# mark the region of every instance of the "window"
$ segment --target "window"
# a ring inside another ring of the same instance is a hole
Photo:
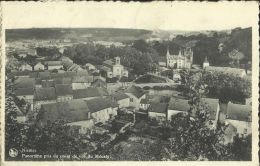
[[[130,98],[130,102],[133,102],[133,98]]]

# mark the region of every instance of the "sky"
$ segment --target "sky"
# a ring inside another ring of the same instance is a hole
[[[62,27],[67,28],[74,27],[76,28],[80,27],[84,28],[91,27],[114,28],[131,28],[135,29],[166,30],[183,30],[187,31],[210,30],[224,30],[239,27],[249,27],[257,23],[258,6],[257,2],[184,2],[159,2],[145,3],[101,2],[43,2],[3,2],[2,6],[3,14],[3,21],[5,29],[20,28],[33,28]]]

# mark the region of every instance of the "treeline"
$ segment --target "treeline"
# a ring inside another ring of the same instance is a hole
[[[74,45],[74,46],[66,48],[64,51],[64,55],[67,56],[73,60],[73,62],[81,65],[85,65],[87,63],[91,63],[95,65],[100,65],[106,60],[111,59],[117,56],[121,57],[121,64],[127,67],[131,68],[134,74],[143,74],[149,71],[155,70],[158,63],[158,53],[147,43],[143,40],[136,40],[132,46],[118,47],[113,46],[107,47],[100,45],[95,45],[92,43]]]
[[[193,63],[198,64],[202,64],[206,56],[207,56],[210,63],[215,66],[229,66],[229,63],[232,59],[228,57],[228,53],[235,49],[241,52],[246,56],[242,59],[242,63],[246,63],[252,60],[252,28],[244,28],[246,29],[237,28],[232,30],[230,34],[223,32],[215,32],[210,35],[202,34],[186,36],[178,35],[170,41],[164,41],[160,42],[156,41],[152,43],[152,47],[157,51],[160,56],[165,56],[166,52],[167,46],[169,46],[169,50],[171,54],[178,54],[179,49],[186,44],[190,42],[194,42],[193,48],[194,58]],[[222,45],[221,48],[219,48],[220,44]]]

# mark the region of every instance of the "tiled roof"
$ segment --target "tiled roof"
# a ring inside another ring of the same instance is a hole
[[[93,76],[89,76],[85,75],[87,76],[75,76],[72,78],[72,82],[75,83],[89,83],[93,82]]]
[[[234,49],[230,52],[228,53],[230,54],[228,54],[230,58],[241,59],[245,57],[245,55],[241,52],[235,49]]]
[[[72,85],[70,84],[57,84],[56,86],[55,84],[55,88],[56,94],[57,96],[61,96],[72,95],[73,93],[72,89]]]
[[[30,87],[28,88],[20,88],[15,90],[14,92],[16,96],[20,96],[33,95],[34,93],[34,87]]]
[[[58,66],[62,65],[62,62],[60,61],[46,61],[45,64],[49,66]]]
[[[99,88],[88,88],[86,89],[79,89],[73,90],[73,98],[76,99],[84,98],[95,97],[100,97],[101,95],[98,89]]]
[[[113,60],[107,60],[103,62],[103,64],[109,66],[113,66],[114,64]]]
[[[173,98],[171,98],[169,102],[169,104],[168,109],[171,110],[183,111],[186,112],[190,110],[190,108],[189,101],[185,99]]]
[[[243,69],[236,68],[224,67],[209,66],[205,68],[207,72],[208,71],[215,72],[231,75],[236,76],[240,76],[246,71]]]
[[[65,120],[69,122],[75,122],[89,119],[89,115],[88,114],[89,110],[84,100],[71,100],[71,101],[60,103],[46,104],[42,105],[42,107],[39,114],[40,114],[40,120],[46,123],[48,120],[52,122],[58,120]]]
[[[54,87],[55,85],[55,84],[54,80],[42,80],[41,84],[43,88],[44,87]]]
[[[153,104],[152,102],[148,108],[148,112],[164,113],[165,113],[165,116],[167,111],[168,105],[169,104],[163,103],[157,103],[153,102]]]
[[[59,78],[54,78],[54,83],[57,84],[72,84],[72,79],[69,77],[61,77]]]
[[[34,94],[34,100],[38,101],[47,100],[56,100],[55,88],[53,87],[49,87],[47,88],[36,88]]]
[[[125,93],[130,93],[134,95],[134,96],[138,98],[142,97],[145,93],[144,92],[140,87],[133,86],[129,87],[128,89],[126,89]]]
[[[234,104],[230,102],[229,101],[227,108],[227,119],[242,121],[252,122],[251,121],[251,117],[252,107],[250,105],[246,105]]]
[[[91,112],[95,112],[108,108],[112,107],[114,108],[118,106],[115,102],[111,102],[113,101],[107,98],[94,98],[96,99],[86,100],[86,102],[88,107]]]
[[[106,66],[103,66],[99,69],[107,72],[110,72],[111,70],[112,69]]]
[[[111,95],[114,99],[118,101],[124,99],[128,98],[130,97],[125,94],[126,93],[119,92],[117,92]]]
[[[45,71],[43,72],[39,72],[38,74],[38,78],[45,79],[49,79],[51,77],[51,73],[49,71]]]
[[[19,77],[21,78],[16,79],[14,82],[15,85],[14,85],[16,89],[21,88],[27,88],[34,87],[35,85],[35,79],[33,78],[23,77]]]

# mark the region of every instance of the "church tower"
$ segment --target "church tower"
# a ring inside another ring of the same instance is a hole
[[[115,62],[116,60],[115,64],[117,65],[120,65],[120,57],[115,57]]]
[[[207,56],[206,56],[204,61],[203,64],[203,69],[204,69],[209,66],[209,63],[207,59]]]

